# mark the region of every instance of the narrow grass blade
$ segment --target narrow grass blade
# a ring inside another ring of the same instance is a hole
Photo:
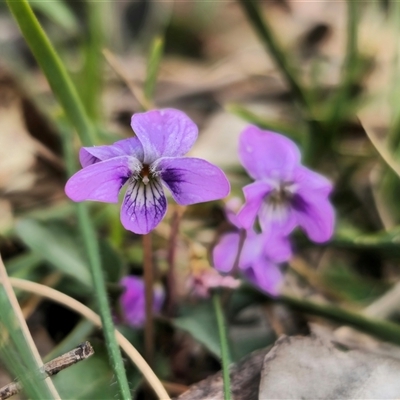
[[[86,111],[89,116],[92,120],[98,120],[100,116],[101,94],[103,87],[103,63],[104,59],[101,51],[105,44],[105,26],[103,22],[103,15],[105,11],[105,7],[109,7],[106,3],[98,2],[86,1],[86,5],[88,20],[88,34],[83,45],[84,59],[84,64],[82,69],[80,91]]]
[[[255,0],[239,0],[240,3],[250,22],[261,39],[267,50],[272,56],[284,77],[289,85],[292,92],[296,99],[304,108],[306,110],[310,111],[309,104],[305,91],[301,85],[293,67],[284,52],[280,47],[277,42],[270,27],[262,17],[261,12]]]
[[[29,0],[31,7],[35,10],[39,11],[59,27],[69,34],[77,34],[79,26],[77,19],[71,10],[63,0],[39,1]]]
[[[149,103],[152,103],[153,96],[158,74],[160,63],[162,58],[164,45],[164,41],[162,37],[156,37],[152,44],[148,61],[146,78],[144,86],[144,93],[146,98]]]
[[[310,166],[315,165],[320,158],[325,154],[327,149],[329,149],[326,145],[326,130],[322,123],[314,116],[314,111],[310,100],[308,91],[303,87],[295,69],[284,51],[280,46],[266,20],[263,18],[261,10],[255,0],[238,0],[244,11],[249,21],[260,38],[266,49],[272,57],[286,81],[295,99],[301,107],[302,114],[308,125],[308,134],[303,141],[303,161]]]
[[[44,73],[55,95],[63,107],[68,118],[75,127],[83,144],[87,146],[92,145],[92,139],[94,136],[94,130],[86,114],[80,98],[68,74],[66,69],[39,23],[27,1],[25,0],[18,1],[6,0],[7,4],[15,19],[25,39],[37,61]]]

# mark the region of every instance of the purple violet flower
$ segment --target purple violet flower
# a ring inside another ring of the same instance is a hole
[[[144,325],[146,316],[145,315],[145,289],[144,282],[141,278],[134,276],[126,276],[119,282],[125,289],[124,293],[121,295],[120,302],[124,319],[128,324],[135,328],[140,328]],[[154,290],[153,305],[153,311],[157,314],[161,309],[164,300],[164,293],[161,287],[155,286]]]
[[[167,207],[167,202],[162,185],[167,187],[178,204],[187,205],[224,198],[229,193],[230,185],[224,173],[217,167],[204,160],[182,156],[190,150],[197,138],[198,130],[194,122],[181,111],[173,109],[165,109],[133,114],[131,124],[136,136],[131,138],[122,140],[108,146],[85,147],[80,150],[80,161],[83,168],[71,177],[67,183],[65,189],[67,196],[76,202],[89,200],[113,203],[118,203],[118,195],[123,185],[127,182],[127,188],[121,209],[121,222],[126,229],[139,234],[146,234],[156,227],[165,215]]]
[[[252,283],[268,293],[274,295],[278,295],[280,285],[283,281],[283,277],[278,264],[287,261],[291,256],[291,248],[290,243],[287,237],[281,237],[264,233],[258,234],[254,232],[248,231],[244,241],[238,265],[240,272]],[[232,232],[222,235],[218,243],[213,250],[213,260],[214,266],[218,271],[226,273],[231,272],[234,265],[239,248],[240,236],[240,232]]]
[[[245,231],[246,234],[238,263],[238,267],[240,271],[249,281],[271,295],[277,295],[281,284],[283,280],[283,277],[278,264],[289,260],[292,255],[292,251],[290,242],[287,236],[283,236],[270,231],[265,233],[257,233],[252,229]],[[227,202],[226,213],[227,217],[235,229],[222,235],[219,241],[213,250],[213,263],[215,268],[221,272],[226,273],[232,272],[239,249],[241,231],[244,232],[237,216],[231,208],[233,201]]]
[[[333,233],[335,213],[328,197],[332,190],[332,185],[325,177],[302,166],[300,161],[301,157],[300,151],[294,143],[283,135],[268,131],[264,131],[254,126],[250,126],[242,132],[239,144],[239,154],[242,164],[252,178],[257,181],[244,187],[245,203],[238,216],[239,221],[246,230],[252,227],[257,216],[263,232],[273,232],[288,235],[298,225],[304,230],[311,240],[318,242],[324,242],[330,239]]]

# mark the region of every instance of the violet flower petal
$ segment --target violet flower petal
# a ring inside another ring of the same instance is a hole
[[[277,265],[265,258],[259,258],[252,266],[252,267],[245,270],[244,274],[250,282],[264,291],[269,294],[275,296],[279,294],[279,289],[283,281],[283,277],[282,273]]]
[[[281,263],[289,260],[292,256],[292,248],[291,243],[288,236],[275,234],[276,233],[272,232],[267,234],[261,234],[263,246],[263,254],[269,259],[274,262]]]
[[[319,243],[329,240],[333,233],[335,216],[334,209],[329,201],[328,197],[332,190],[332,184],[328,179],[321,175],[302,166],[298,166],[294,172],[294,183],[298,186],[295,196],[292,201],[292,206],[296,215],[297,222],[305,231],[311,240]]]
[[[150,164],[162,157],[180,157],[187,153],[193,145],[197,138],[198,132],[198,128],[194,123],[186,114],[181,111],[173,109],[165,109],[161,110],[155,110],[142,113],[137,113],[132,116],[131,124],[132,128],[142,144],[144,151],[144,164]]]
[[[222,170],[214,165],[202,159],[186,157],[184,158],[164,158],[160,159],[155,168],[159,173],[165,185],[171,192],[172,196],[177,203],[183,205],[187,205],[209,201],[220,199],[225,197],[229,194],[230,188],[230,184]]]
[[[284,205],[275,206],[271,204],[264,203],[260,209],[258,216],[261,229],[264,233],[276,234],[281,236],[288,235],[294,230],[298,223],[296,218],[296,214],[290,204]]]
[[[294,171],[293,176],[293,181],[298,187],[297,193],[310,192],[318,192],[318,194],[327,196],[332,192],[333,186],[331,182],[327,178],[322,175],[311,170],[303,166],[297,166]]]
[[[98,146],[90,147],[83,147],[80,149],[79,156],[80,162],[83,168],[98,162],[117,157],[125,155],[129,155],[134,157],[141,161],[143,160],[143,148],[138,138],[136,137],[130,137],[132,138],[125,139],[118,141],[111,145]]]
[[[263,239],[261,235],[251,231],[247,231],[241,252],[239,264],[240,269],[245,270],[251,266],[262,254],[264,245]]]
[[[258,213],[263,203],[265,196],[273,190],[272,185],[262,181],[257,181],[244,187],[243,188],[245,199],[245,203],[239,212],[237,218],[241,225],[246,229],[250,229],[253,224]]]
[[[121,156],[87,166],[73,175],[67,182],[65,187],[65,191],[68,197],[77,202],[87,200],[98,201],[112,203],[117,203],[119,191],[132,173],[138,161],[132,157],[126,156]]]
[[[326,196],[304,191],[301,196],[297,195],[292,202],[292,206],[298,223],[304,230],[310,239],[315,242],[320,243],[328,241],[332,237],[334,228],[335,213],[334,209],[329,200]]]
[[[139,278],[132,276],[125,276],[120,282],[121,285],[124,286],[125,290],[120,298],[120,302],[125,320],[131,325],[135,327],[140,327],[144,324],[145,320],[145,295],[144,291],[145,289],[143,280]]]
[[[146,234],[156,227],[165,215],[167,208],[167,203],[161,183],[158,179],[153,179],[146,184],[139,180],[129,182],[128,186],[121,208],[121,223],[126,229],[138,234]]]
[[[231,198],[226,202],[225,207],[225,214],[228,221],[235,227],[239,229],[243,227],[242,226],[238,218],[237,211],[242,207],[242,203],[241,199],[237,198]]]
[[[221,272],[227,273],[231,271],[234,265],[237,255],[240,237],[238,232],[233,232],[222,235],[219,241],[213,250],[212,254],[214,267]]]
[[[299,150],[294,142],[282,135],[268,131],[264,131],[254,126],[250,126],[242,132],[239,141],[239,157],[242,164],[252,178],[256,179],[271,178],[275,175],[280,176],[285,176],[285,173],[292,170],[296,165],[300,163],[301,155]]]

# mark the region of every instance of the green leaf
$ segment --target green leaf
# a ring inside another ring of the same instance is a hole
[[[48,221],[45,223],[28,219],[17,222],[16,231],[21,240],[34,252],[40,255],[55,267],[64,273],[74,278],[86,286],[91,287],[92,283],[91,277],[84,257],[82,253],[79,236],[75,231],[62,221]]]
[[[118,283],[123,276],[125,271],[124,267],[124,263],[120,255],[108,241],[104,240],[100,240],[100,252],[103,268],[106,278],[107,282]]]
[[[74,34],[78,32],[79,26],[77,20],[75,16],[70,9],[62,0],[42,1],[38,1],[28,0],[33,9],[39,12],[45,16],[50,20],[70,34]]]
[[[89,358],[78,363],[62,371],[52,379],[62,399],[87,400],[99,400],[103,399],[106,400],[118,398],[118,388],[114,383],[113,371],[109,366],[105,350],[100,346],[94,346],[95,354]]]
[[[197,340],[201,343],[212,353],[220,359],[221,353],[217,321],[213,307],[210,301],[207,301],[191,307],[185,307],[182,311],[182,316],[174,319],[173,324],[177,327],[189,333]]]
[[[21,255],[14,257],[6,262],[5,265],[9,276],[21,278],[26,278],[27,274],[38,266],[43,263],[43,258],[40,254],[33,252],[28,252]]]

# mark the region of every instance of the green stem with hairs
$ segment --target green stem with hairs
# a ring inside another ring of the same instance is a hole
[[[112,366],[119,388],[121,395],[124,400],[131,400],[130,391],[120,351],[115,336],[109,301],[105,284],[105,278],[101,263],[98,243],[93,225],[90,219],[87,203],[76,203],[78,222],[91,270],[92,277],[95,290],[97,303],[103,326],[103,330],[108,352]],[[63,136],[63,145],[68,175],[72,175],[76,169],[76,165],[72,143],[72,138],[65,129]]]
[[[230,379],[229,366],[231,361],[230,358],[228,341],[227,336],[225,320],[222,308],[221,300],[220,295],[216,290],[212,296],[218,328],[221,350],[222,370],[223,378],[224,396],[224,400],[231,400],[231,390]]]

